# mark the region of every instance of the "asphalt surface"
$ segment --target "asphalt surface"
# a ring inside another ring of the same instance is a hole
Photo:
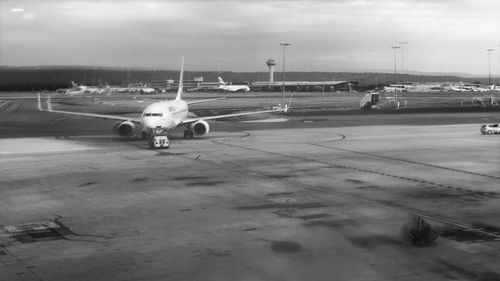
[[[36,100],[20,99],[0,104],[0,264],[1,280],[326,280],[500,280],[500,224],[498,220],[500,201],[500,135],[480,135],[480,124],[499,122],[499,112],[480,109],[442,113],[434,110],[373,112],[369,113],[335,108],[279,115],[270,115],[210,122],[210,135],[184,141],[181,131],[172,133],[170,150],[150,150],[141,139],[123,139],[110,134],[112,122],[36,111]],[[54,104],[58,109],[81,111],[129,113],[143,104],[135,102],[111,103],[101,101]],[[418,229],[422,219],[440,236],[430,246],[416,246],[410,239],[412,229]],[[227,100],[225,105],[192,107],[197,115],[246,110]],[[239,98],[237,105],[257,103],[254,99]]]

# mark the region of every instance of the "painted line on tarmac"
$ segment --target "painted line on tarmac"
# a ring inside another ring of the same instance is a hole
[[[12,101],[10,100],[0,100],[0,109],[4,107]]]
[[[290,184],[291,184],[312,190],[338,196],[359,201],[361,201],[378,206],[387,210],[399,213],[414,215],[460,228],[492,237],[496,240],[500,240],[500,235],[487,231],[459,222],[433,215],[428,214],[414,210],[391,206],[385,203],[380,202],[362,197],[336,191],[328,190],[326,186],[316,186],[288,179],[272,179],[277,180]],[[415,179],[368,170],[344,165],[339,165],[337,164],[310,158],[289,155],[255,148],[247,147],[230,143],[226,143],[219,141],[213,141],[213,142],[221,145],[230,146],[241,149],[268,154],[310,162],[320,163],[339,168],[352,169],[363,172],[371,173],[412,181],[419,180]],[[265,173],[253,171],[245,167],[233,164],[237,169],[248,174],[269,178],[270,176],[265,174]],[[438,186],[443,186],[442,184],[438,184],[426,181],[420,181],[423,183]]]
[[[289,119],[283,118],[276,118],[274,119],[268,119],[256,120],[246,121],[242,121],[242,123],[273,123],[284,122],[289,121]]]
[[[452,168],[431,164],[424,163],[415,161],[402,159],[393,157],[379,155],[371,153],[352,150],[334,147],[318,144],[311,144],[317,146],[323,148],[348,152],[364,155],[367,155],[372,157],[385,159],[403,162],[413,164],[429,167],[452,171],[455,172],[463,173],[478,176],[491,178],[496,179],[500,179],[500,176],[488,175],[475,172],[468,171]]]

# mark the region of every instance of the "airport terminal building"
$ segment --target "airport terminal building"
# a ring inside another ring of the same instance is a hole
[[[285,91],[290,92],[324,92],[345,91],[349,91],[350,87],[348,81],[284,81],[269,81],[265,82],[263,81],[261,82],[254,82],[249,85],[252,91],[258,92],[263,91],[275,92],[282,91],[284,84]]]

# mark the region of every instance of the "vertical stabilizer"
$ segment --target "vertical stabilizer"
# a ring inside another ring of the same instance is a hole
[[[51,100],[50,96],[48,96],[47,99],[47,111],[52,111]]]
[[[220,77],[218,77],[219,83],[219,87],[225,86],[226,85],[222,78]]]
[[[38,109],[39,111],[43,111],[41,104],[41,100],[40,93],[38,93]]]
[[[184,57],[182,57],[181,64],[181,68],[179,82],[178,92],[177,93],[176,100],[181,100],[181,96],[183,91],[183,73]]]

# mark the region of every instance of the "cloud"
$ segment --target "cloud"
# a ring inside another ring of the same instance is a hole
[[[293,43],[287,50],[287,68],[294,70],[307,70],[330,71],[350,69],[392,69],[393,55],[390,47],[400,41],[409,41],[404,47],[405,59],[408,69],[426,71],[438,71],[445,66],[454,65],[454,71],[485,73],[484,49],[498,45],[500,24],[499,3],[493,0],[459,0],[455,1],[407,0],[335,0],[296,0],[216,1],[194,0],[140,1],[124,0],[82,1],[52,0],[38,1],[29,0],[3,1],[0,13],[1,20],[0,35],[4,41],[0,47],[1,61],[5,64],[80,64],[126,66],[145,66],[177,68],[179,56],[185,55],[188,66],[198,69],[221,69],[239,71],[266,70],[265,61],[270,57],[281,58],[280,42],[287,41]],[[25,8],[25,13],[11,13],[10,8]]]

